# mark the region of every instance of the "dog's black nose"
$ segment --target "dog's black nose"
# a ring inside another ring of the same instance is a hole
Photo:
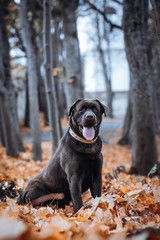
[[[93,120],[94,116],[93,118],[93,115],[87,115],[86,118],[88,120]]]
[[[87,111],[84,116],[84,124],[88,126],[89,125],[94,125],[96,119],[95,118],[95,114],[91,111]]]

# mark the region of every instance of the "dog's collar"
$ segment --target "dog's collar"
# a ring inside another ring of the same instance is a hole
[[[83,143],[91,144],[95,142],[97,139],[98,138],[96,138],[92,140],[87,140],[79,136],[70,128],[69,131],[70,135],[77,140]]]

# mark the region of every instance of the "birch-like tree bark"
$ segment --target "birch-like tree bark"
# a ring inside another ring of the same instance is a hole
[[[100,63],[101,61],[103,75],[105,80],[105,84],[107,89],[107,106],[109,107],[109,111],[108,116],[112,118],[113,117],[112,104],[112,94],[113,96],[112,91],[111,80],[109,78],[107,70],[107,66],[106,62],[104,49],[102,47],[100,32],[100,28],[99,17],[98,13],[96,13],[96,22],[97,34],[98,42],[98,46],[97,46],[100,58]],[[104,32],[106,32],[105,29],[105,21],[103,21],[103,28]],[[105,38],[107,37],[106,35]]]
[[[81,66],[80,52],[77,31],[76,20],[77,22],[76,15],[76,10],[78,6],[78,1],[72,0],[68,1],[64,0],[60,1],[60,2],[62,6],[63,28],[64,26],[64,39],[65,61],[65,74],[66,72],[65,81],[65,90],[67,105],[68,109],[75,100],[84,96],[83,89],[83,84]]]
[[[39,111],[38,94],[37,85],[38,83],[36,58],[37,58],[36,54],[36,50],[35,48],[33,39],[36,37],[32,35],[32,31],[30,23],[28,19],[28,0],[21,0],[20,9],[20,17],[22,33],[22,36],[27,55],[28,73],[28,80],[29,100],[30,121],[30,122],[33,146],[32,151],[32,158],[37,161],[41,161],[42,160],[41,151],[41,141],[40,136],[41,138],[40,126]]]
[[[60,130],[59,121],[58,106],[56,97],[55,84],[53,78],[53,67],[52,54],[51,33],[51,28],[50,30],[51,22],[51,0],[43,0],[43,39],[44,57],[45,77],[45,83],[47,96],[48,104],[48,109],[49,117],[50,127],[52,142],[52,152],[54,153],[58,145],[58,143],[60,139]]]

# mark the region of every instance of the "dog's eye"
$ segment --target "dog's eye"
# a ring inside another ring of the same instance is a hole
[[[86,108],[84,107],[79,110],[81,112],[85,112],[86,110]]]
[[[94,104],[92,107],[92,110],[96,111],[100,111],[99,110]]]

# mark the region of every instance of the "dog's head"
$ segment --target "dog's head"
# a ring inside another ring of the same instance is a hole
[[[73,103],[69,110],[70,124],[70,126],[75,133],[80,136],[86,139],[87,140],[91,140],[95,138],[96,138],[99,132],[99,128],[102,120],[102,116],[103,114],[106,116],[108,109],[107,107],[98,100],[96,99],[91,100],[85,99],[79,99]]]

